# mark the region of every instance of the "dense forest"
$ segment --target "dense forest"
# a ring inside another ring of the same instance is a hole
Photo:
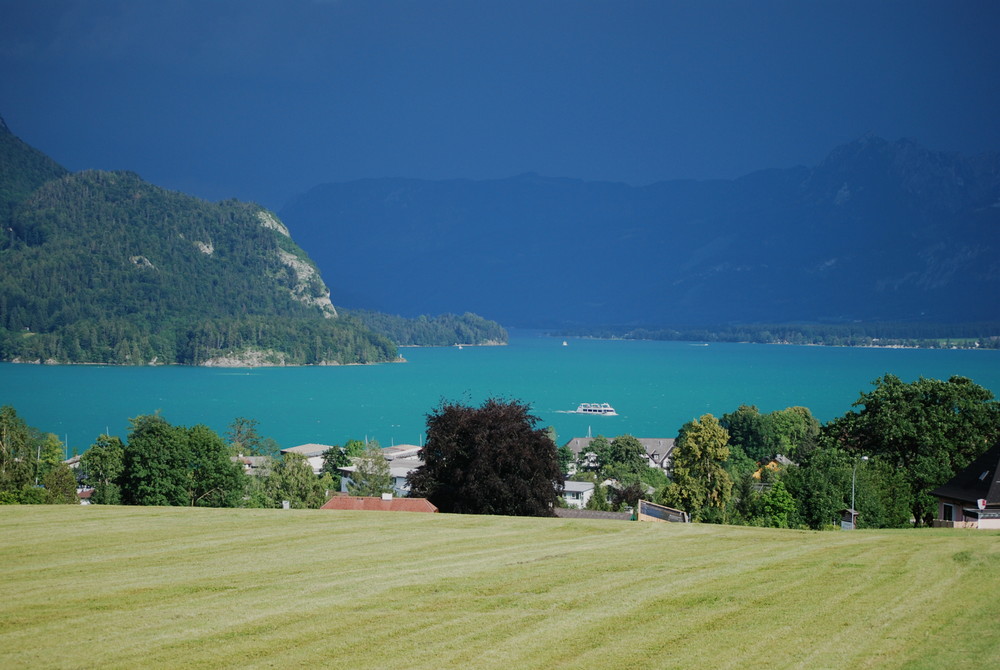
[[[471,315],[414,321],[365,313],[365,319],[338,315],[316,266],[275,216],[258,205],[231,200],[214,203],[156,187],[130,172],[85,171],[71,174],[14,136],[0,119],[0,218],[0,360],[32,362],[132,364],[351,364],[397,360],[394,336],[410,344],[453,344],[458,335],[471,344],[506,337],[499,325]]]
[[[413,319],[381,313],[361,310],[351,310],[348,314],[355,317],[370,329],[387,337],[400,346],[443,346],[459,344],[506,344],[508,340],[508,333],[500,324],[471,313],[466,313],[461,315],[445,314],[434,317],[424,315]]]
[[[3,359],[132,364],[165,363],[199,364],[221,356],[240,356],[251,350],[267,352],[269,363],[361,363],[396,359],[395,345],[351,319],[337,319],[327,290],[313,264],[271,214],[255,205],[233,201],[210,203],[150,185],[132,173],[87,171],[44,183],[16,208],[0,250],[4,262],[0,280],[0,355]]]

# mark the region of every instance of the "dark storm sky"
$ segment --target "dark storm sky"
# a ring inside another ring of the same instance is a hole
[[[13,132],[70,168],[132,169],[155,184],[212,199],[236,197],[279,208],[288,198],[321,182],[385,176],[489,179],[532,171],[547,175],[643,184],[673,178],[733,178],[760,168],[816,164],[834,147],[871,131],[892,140],[907,136],[932,149],[970,153],[1000,149],[1000,2],[836,1],[637,2],[625,0],[423,0],[0,0],[0,112]]]

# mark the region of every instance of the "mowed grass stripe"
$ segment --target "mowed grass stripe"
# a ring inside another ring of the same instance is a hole
[[[771,667],[823,668],[988,666],[1000,656],[999,599],[1000,533],[980,531],[869,531],[820,533],[701,525],[646,524],[599,521],[313,511],[106,508],[95,507],[0,507],[5,596],[0,604],[0,659],[5,667],[184,667],[337,665],[355,668],[395,666],[411,668],[740,667],[755,659]],[[985,634],[969,638],[969,621],[992,621]]]

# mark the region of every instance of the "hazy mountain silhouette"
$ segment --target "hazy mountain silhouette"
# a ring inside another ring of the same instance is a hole
[[[317,186],[288,205],[280,214],[345,304],[404,314],[471,309],[509,325],[636,324],[712,324],[761,321],[876,320],[969,321],[997,318],[1000,289],[1000,153],[968,157],[927,150],[906,139],[894,142],[869,135],[834,150],[819,166],[759,171],[735,180],[661,182],[642,187],[525,175],[495,181],[371,179]]]

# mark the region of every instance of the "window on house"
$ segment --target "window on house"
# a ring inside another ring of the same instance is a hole
[[[953,505],[949,504],[942,504],[942,519],[945,521],[954,521],[954,510]]]

